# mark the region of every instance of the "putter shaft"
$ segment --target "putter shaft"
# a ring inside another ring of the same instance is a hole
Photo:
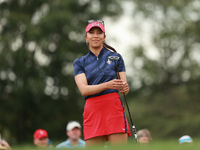
[[[124,92],[123,94],[126,105],[130,120],[133,134],[135,138],[136,142],[138,142],[137,134],[135,126],[133,123],[132,119],[128,105],[125,94]],[[118,79],[121,79],[119,73],[118,69],[115,58],[114,60],[116,67],[117,71],[117,75]]]

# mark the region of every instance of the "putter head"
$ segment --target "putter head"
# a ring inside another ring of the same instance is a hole
[[[117,56],[108,56],[108,59],[113,60],[119,60],[121,58]]]

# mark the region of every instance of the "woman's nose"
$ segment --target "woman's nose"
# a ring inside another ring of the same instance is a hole
[[[95,32],[94,37],[98,37],[98,33],[96,33]]]

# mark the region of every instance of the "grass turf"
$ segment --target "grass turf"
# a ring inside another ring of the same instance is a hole
[[[151,144],[142,145],[138,144],[134,141],[129,141],[127,145],[119,145],[111,147],[108,144],[106,149],[102,146],[97,146],[89,148],[86,149],[91,150],[103,150],[101,149],[108,150],[200,150],[200,139],[192,139],[194,140],[192,144],[179,144],[177,139],[175,140],[155,140],[150,143]],[[12,146],[12,150],[40,150],[39,148],[36,147],[32,144],[25,144],[21,145],[14,145]],[[84,150],[79,148],[77,148],[77,150]],[[54,148],[47,148],[50,149],[56,149]],[[41,150],[45,150],[43,149],[42,148]],[[62,150],[61,148],[60,150]]]

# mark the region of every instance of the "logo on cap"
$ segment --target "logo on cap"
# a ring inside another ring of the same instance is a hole
[[[91,25],[94,26],[100,26],[99,23],[95,22]]]

